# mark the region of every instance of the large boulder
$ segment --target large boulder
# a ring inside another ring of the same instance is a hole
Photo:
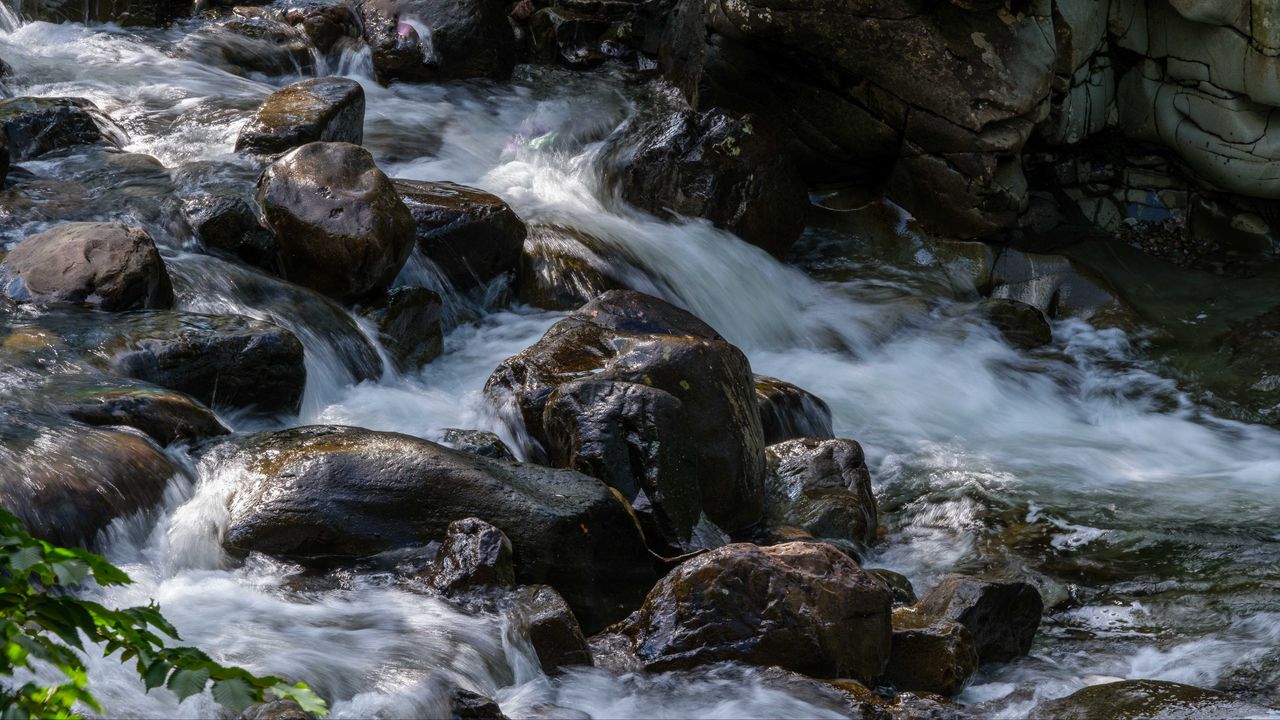
[[[293,83],[269,95],[246,124],[241,129],[235,145],[236,151],[278,153],[312,142],[341,142],[359,145],[363,140],[365,97],[363,87],[356,81],[339,77],[322,77]]]
[[[462,290],[485,284],[499,276],[515,273],[527,232],[524,223],[504,201],[489,193],[452,183],[396,179],[393,183],[414,218],[417,231],[417,245],[423,256],[431,260],[455,289]]]
[[[875,541],[878,525],[877,508],[863,451],[855,440],[802,438],[771,445],[766,450],[767,463],[765,517],[768,525],[797,527],[818,538],[862,548]]]
[[[516,62],[515,35],[507,17],[505,4],[475,0],[368,0],[361,5],[365,38],[371,50],[374,67],[381,80],[427,81],[474,78],[505,79],[510,76]]]
[[[168,273],[152,239],[144,230],[117,223],[65,223],[25,239],[6,256],[0,267],[0,293],[16,302],[81,304],[106,310],[124,310],[142,308],[167,308],[173,304],[173,291]]]
[[[755,374],[754,379],[758,409],[761,419],[765,442],[770,445],[797,438],[834,438],[831,410],[825,401],[804,389],[776,378]]]
[[[346,427],[306,427],[253,436],[240,443],[238,458],[249,473],[233,498],[223,541],[227,548],[240,552],[256,551],[310,565],[335,563],[444,539],[453,521],[475,517],[499,529],[510,539],[517,581],[552,585],[564,596],[586,629],[595,630],[635,609],[655,578],[651,560],[637,524],[623,500],[599,481],[576,472],[489,460],[408,436]]]
[[[604,160],[606,184],[630,204],[660,216],[702,217],[781,258],[803,230],[808,199],[806,186],[787,156],[753,126],[751,118],[714,108],[703,113],[683,109],[655,119],[642,115],[612,139]]]
[[[966,627],[972,637],[981,662],[1004,662],[1029,653],[1043,610],[1043,600],[1034,586],[1021,581],[990,581],[957,574],[947,576],[924,596],[916,607],[924,618],[952,620]]]
[[[650,671],[690,668],[709,663],[732,661],[764,666],[777,666],[818,677],[849,677],[869,680],[880,676],[889,657],[891,641],[890,594],[885,586],[844,554],[825,544],[791,543],[764,548],[748,544],[733,544],[702,554],[676,567],[649,594],[643,606],[614,629],[631,640],[637,656]]]
[[[99,351],[112,372],[185,393],[213,408],[252,408],[258,411],[296,413],[299,408],[306,379],[303,346],[293,333],[270,322],[233,315],[205,315],[190,313],[142,313],[125,318],[113,326],[113,337],[103,343]]]
[[[20,518],[34,536],[59,545],[86,545],[113,520],[152,508],[161,501],[166,486],[178,468],[166,454],[140,434],[86,426],[61,420],[44,427],[20,416],[6,418],[0,433],[0,505]]]
[[[598,240],[577,229],[559,225],[535,225],[530,228],[522,249],[516,284],[519,301],[541,308],[556,310],[574,310],[608,290],[623,289],[627,286],[611,275],[606,258],[613,257],[607,248],[603,248]]]
[[[530,436],[558,463],[591,470],[636,504],[643,489],[644,501],[659,515],[671,519],[681,540],[689,538],[689,523],[701,513],[730,533],[758,522],[763,506],[764,459],[762,434],[749,364],[743,353],[694,316],[659,299],[632,291],[609,291],[557,323],[536,344],[500,364],[486,384],[486,391],[500,402],[513,402]]]
[[[315,63],[309,39],[302,29],[293,27],[284,22],[266,17],[246,17],[234,16],[220,23],[205,25],[198,30],[185,36],[178,46],[180,51],[192,60],[218,67],[237,75],[256,73],[267,75],[288,75],[312,73]]]
[[[5,140],[11,162],[20,162],[51,152],[79,145],[101,143],[119,148],[127,139],[125,133],[90,101],[80,98],[36,97],[18,97],[0,101],[0,139]]]
[[[279,240],[281,264],[287,279],[339,300],[356,301],[386,290],[407,260],[414,242],[414,221],[389,180],[376,166],[371,155],[363,149],[348,143],[313,142],[291,151],[269,166],[258,182],[257,197],[266,221]]]
[[[699,108],[724,107],[756,115],[760,128],[783,139],[811,183],[855,182],[888,187],[890,197],[932,230],[951,237],[981,235],[1012,224],[1028,201],[1020,154],[1034,127],[1047,112],[1056,55],[1052,3],[1025,3],[1008,10],[1001,3],[925,2],[918,0],[798,0],[783,6],[769,0],[700,3],[689,0],[658,0],[648,9],[658,30],[647,35],[646,46],[658,54],[661,71]]]
[[[1270,717],[1276,711],[1242,701],[1224,693],[1173,682],[1154,680],[1125,680],[1089,686],[1065,697],[1040,704],[1031,711],[1030,717],[1045,720],[1221,720],[1248,717]]]

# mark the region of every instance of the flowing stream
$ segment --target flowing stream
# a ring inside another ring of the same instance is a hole
[[[864,443],[888,536],[866,562],[905,573],[921,593],[947,571],[993,572],[1026,577],[1042,589],[1048,609],[1032,654],[1020,661],[983,668],[959,700],[989,715],[1013,717],[1103,677],[1166,679],[1227,690],[1263,704],[1280,705],[1280,431],[1214,417],[1162,373],[1138,336],[1072,319],[1055,323],[1053,347],[1027,354],[964,311],[973,294],[945,274],[929,243],[903,225],[888,232],[903,261],[873,260],[866,247],[885,238],[854,212],[813,224],[786,265],[703,222],[665,222],[632,210],[602,192],[596,155],[602,140],[646,102],[647,89],[616,70],[581,72],[520,68],[511,82],[380,86],[369,76],[367,50],[349,49],[320,68],[358,80],[367,90],[366,144],[388,176],[457,182],[487,189],[507,200],[528,223],[575,227],[598,241],[575,252],[629,285],[687,307],[745,350],[755,371],[797,383],[830,403],[837,433]],[[159,602],[185,639],[228,662],[309,682],[332,701],[334,717],[446,715],[448,689],[455,683],[493,697],[511,717],[811,717],[831,714],[761,682],[758,671],[739,667],[618,678],[591,668],[546,678],[525,639],[501,615],[471,614],[373,573],[350,573],[323,587],[297,583],[295,568],[257,557],[240,566],[223,557],[217,538],[236,471],[214,453],[196,461],[173,448],[186,473],[173,481],[162,512],[114,525],[103,547],[138,582],[103,594],[107,603]],[[298,77],[245,78],[172,51],[197,23],[157,32],[19,22],[0,15],[0,55],[16,70],[15,94],[87,97],[130,134],[126,151],[154,156],[165,168],[86,168],[73,156],[23,163],[42,177],[99,176],[80,217],[116,218],[146,227],[162,247],[183,309],[271,317],[295,330],[306,346],[308,382],[301,416],[277,421],[225,417],[237,431],[323,422],[348,424],[438,439],[445,427],[503,429],[479,391],[497,363],[534,342],[561,314],[452,296],[445,354],[418,373],[355,382],[345,348],[367,328],[303,292],[255,292],[269,277],[186,249],[155,209],[189,177],[214,171],[248,188],[258,168],[231,153],[237,131],[263,96]],[[91,680],[113,716],[204,717],[216,712],[208,696],[178,704],[165,689],[144,694],[131,668],[93,657]],[[13,242],[48,224],[39,214],[0,208],[0,244]],[[415,258],[398,282],[446,288]]]

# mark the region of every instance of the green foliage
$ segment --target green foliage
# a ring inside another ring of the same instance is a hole
[[[121,662],[133,662],[147,691],[164,685],[181,700],[202,692],[210,683],[213,699],[237,714],[250,705],[276,698],[292,699],[307,711],[323,716],[326,703],[304,684],[290,685],[277,677],[257,677],[243,669],[218,664],[201,651],[190,647],[165,647],[160,634],[179,640],[178,634],[154,605],[116,610],[71,596],[66,589],[91,578],[101,586],[123,585],[132,582],[126,574],[101,557],[83,550],[57,547],[28,535],[18,518],[0,508],[0,632],[5,646],[0,661],[0,718],[74,718],[77,702],[102,713],[103,709],[88,687],[85,667],[78,651],[84,651],[84,639],[101,646],[108,655],[118,652]],[[48,687],[31,681],[19,687],[3,682],[21,668],[32,668],[33,660],[49,664],[61,672],[66,682]]]

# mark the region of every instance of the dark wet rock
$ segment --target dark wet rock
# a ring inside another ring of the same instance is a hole
[[[370,0],[361,5],[366,40],[371,50],[374,67],[381,80],[434,81],[452,79],[485,78],[500,80],[509,77],[516,63],[515,36],[507,17],[505,4],[468,0]],[[420,37],[415,22],[430,29],[430,38]]]
[[[609,58],[601,48],[601,41],[612,25],[609,19],[584,14],[558,7],[545,7],[535,12],[528,20],[528,25],[532,54],[538,62],[563,64],[575,68],[589,68],[603,63]]]
[[[243,711],[238,720],[315,720],[316,716],[307,712],[293,700],[283,699],[253,705]]]
[[[642,607],[614,629],[633,640],[636,654],[650,671],[689,668],[715,662],[734,661],[765,666],[777,666],[818,677],[847,677],[870,679],[880,676],[890,655],[890,594],[883,584],[859,568],[853,560],[826,544],[792,543],[763,548],[747,544],[734,544],[706,552],[678,566],[651,591]]]
[[[240,132],[234,149],[239,152],[279,153],[312,142],[341,142],[359,145],[363,140],[365,105],[364,90],[357,81],[339,77],[322,77],[293,83],[269,95]]]
[[[1037,719],[1070,720],[1206,720],[1268,716],[1274,712],[1267,708],[1244,702],[1223,693],[1173,682],[1154,680],[1126,680],[1086,687],[1066,697],[1043,703],[1032,710],[1030,716]]]
[[[308,427],[252,436],[239,445],[239,459],[260,479],[242,486],[234,496],[223,544],[236,552],[257,551],[306,564],[332,564],[443,539],[451,522],[474,516],[500,529],[512,542],[517,581],[549,584],[564,596],[585,628],[597,629],[635,609],[654,578],[651,559],[639,530],[625,503],[602,483],[575,472],[479,458],[409,436],[342,427]]]
[[[495,432],[449,428],[444,430],[443,443],[459,451],[498,460],[517,461],[516,456]]]
[[[634,503],[643,488],[649,502],[700,497],[701,507],[710,521],[731,532],[748,527],[760,519],[763,503],[764,459],[762,438],[749,365],[744,354],[696,317],[659,299],[632,291],[609,291],[556,324],[536,344],[500,364],[486,384],[486,391],[501,402],[513,400],[529,433],[551,457],[588,462],[593,469],[610,473],[609,480]],[[669,519],[688,521],[683,503],[666,508]],[[666,439],[678,439],[684,449],[667,449]],[[575,406],[584,410],[576,419],[570,415]],[[675,529],[685,538],[689,528],[682,525]]]
[[[625,289],[623,284],[608,276],[597,251],[598,242],[581,232],[564,226],[535,225],[531,227],[523,246],[517,278],[517,294],[520,301],[540,308],[556,310],[573,310],[609,290]]]
[[[785,254],[803,229],[809,204],[806,186],[786,155],[753,125],[750,117],[715,109],[704,112],[680,110],[655,119],[642,116],[612,139],[604,161],[606,185],[632,205],[660,216],[675,215],[702,218],[779,257]]]
[[[181,302],[190,307],[203,307],[211,289],[217,295],[217,287],[234,286],[236,295],[246,306],[259,308],[267,320],[294,333],[304,343],[320,348],[348,372],[353,383],[382,377],[384,368],[380,355],[346,308],[318,293],[240,265],[211,256],[188,256],[169,263],[178,288]]]
[[[567,603],[552,587],[542,585],[520,587],[513,601],[517,626],[523,629],[536,653],[541,667],[546,674],[553,674],[563,667],[593,665],[592,654],[582,630]]]
[[[368,151],[348,143],[310,143],[287,153],[266,169],[258,184],[257,197],[267,224],[279,239],[281,264],[287,279],[339,300],[353,301],[379,294],[390,285],[411,253],[414,237],[413,219],[390,181],[376,166]]]
[[[359,38],[361,34],[359,21],[351,6],[339,3],[309,3],[285,9],[285,19],[288,24],[302,30],[315,48],[322,53],[328,53],[344,38]]]
[[[44,391],[54,396],[51,407],[78,421],[95,426],[128,426],[143,432],[163,446],[179,441],[194,441],[226,434],[228,430],[207,407],[185,394],[161,388],[116,381],[93,381],[85,379],[66,381]]]
[[[548,458],[553,466],[570,468],[599,479],[620,491],[632,504],[655,551],[664,554],[677,554],[690,548],[691,534],[702,512],[703,499],[700,493],[696,466],[697,450],[681,432],[682,402],[668,392],[639,383],[627,382],[577,381],[558,386],[547,399],[541,424],[547,439]]]
[[[761,0],[710,5],[682,0],[655,2],[647,9],[659,31],[645,34],[645,49],[657,53],[661,70],[698,108],[725,107],[757,115],[762,132],[774,132],[811,182],[888,186],[889,195],[935,233],[953,237],[978,237],[1014,223],[1027,202],[1027,184],[1022,171],[1020,151],[1047,112],[1054,74],[1056,14],[1048,4],[1018,6],[1015,12],[989,4],[800,0],[784,8]]]
[[[853,544],[854,548],[863,548],[875,540],[878,526],[877,509],[862,448],[856,441],[845,439],[801,438],[769,446],[766,450],[767,461],[765,519],[770,525],[787,525],[801,528],[820,539]]]
[[[515,584],[511,542],[499,529],[473,516],[450,523],[440,549],[426,573],[426,580],[432,587],[446,594],[450,594],[483,587],[507,587]]]
[[[754,379],[757,402],[766,444],[770,445],[796,438],[829,438],[834,437],[830,407],[819,397],[790,383],[774,378],[755,374]]]
[[[117,223],[64,223],[44,232],[28,237],[5,256],[0,266],[0,292],[15,302],[42,304],[79,304],[111,311],[145,308],[166,308],[173,304],[173,290],[166,268],[151,238],[144,230]]]
[[[56,427],[43,427],[10,417],[0,431],[0,505],[19,517],[33,535],[57,545],[88,545],[113,519],[154,508],[161,500],[167,483],[178,470],[169,457],[141,434],[90,427],[60,420]]]
[[[949,619],[964,625],[971,634],[981,662],[986,663],[1012,660],[1029,652],[1043,612],[1043,602],[1037,589],[1028,583],[1017,581],[991,581],[955,574],[947,576],[923,597],[917,607],[921,615],[930,619]]]
[[[79,145],[102,143],[119,148],[126,138],[124,132],[91,102],[80,98],[36,97],[17,97],[0,101],[0,131],[6,141],[11,162],[17,163],[54,151]]]
[[[1118,293],[1086,267],[1060,255],[1027,253],[1005,248],[996,256],[986,287],[992,297],[1016,300],[1034,307],[1050,319],[1070,317],[1095,318],[1124,311],[1125,306]]]
[[[373,322],[377,329],[379,340],[401,372],[410,372],[435,359],[443,352],[443,333],[441,324],[442,300],[436,292],[419,287],[401,287],[391,289],[375,304],[361,308],[362,314]]]
[[[884,673],[883,680],[893,684],[898,690],[927,692],[950,696],[959,693],[978,666],[978,654],[971,635],[965,626],[950,620],[925,618],[913,608],[899,608],[893,611],[893,638],[890,658]]]
[[[191,313],[144,313],[128,317],[112,327],[117,336],[104,343],[100,350],[112,372],[185,393],[213,408],[252,408],[258,411],[296,413],[299,409],[306,378],[302,344],[290,331],[269,322],[233,315],[203,315]]]
[[[219,24],[206,26],[185,37],[181,46],[186,55],[192,59],[210,64],[240,75],[255,73],[266,75],[281,75],[311,72],[315,66],[308,38],[302,30],[279,21],[262,17],[233,17]]]
[[[991,298],[983,303],[982,309],[987,318],[1000,332],[1007,341],[1017,347],[1028,350],[1043,346],[1052,342],[1052,331],[1048,321],[1037,308],[1026,303],[1010,299]]]
[[[31,19],[57,23],[69,22],[90,24],[115,23],[125,27],[136,26],[158,27],[180,18],[191,16],[193,4],[185,0],[111,0],[104,2],[100,0],[25,0],[20,6],[22,14]]]
[[[893,596],[894,605],[915,605],[918,601],[912,583],[907,577],[899,573],[883,568],[871,568],[866,570],[882,580],[889,588]]]
[[[202,194],[184,199],[182,203],[182,215],[193,234],[208,249],[240,260],[250,265],[270,270],[278,263],[278,245],[274,235],[260,225],[256,210],[246,199],[232,195]]]
[[[1214,383],[1214,390],[1256,412],[1262,421],[1280,425],[1280,305],[1249,320],[1233,324],[1229,331],[1216,338],[1218,352],[1226,358],[1226,364],[1234,382]]]
[[[455,289],[464,290],[487,283],[502,274],[514,274],[527,232],[524,224],[509,206],[498,197],[479,190],[447,182],[432,182],[398,179],[393,181],[396,189],[413,216],[416,226],[417,246],[424,256],[434,262]]]
[[[479,694],[459,688],[455,688],[450,698],[450,720],[507,720],[496,702],[489,698]]]

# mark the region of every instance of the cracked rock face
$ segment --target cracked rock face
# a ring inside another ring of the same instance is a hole
[[[1221,224],[1264,238],[1274,256],[1271,230],[1257,204],[1280,198],[1280,124],[1272,122],[1280,99],[1280,4],[1245,0],[972,0],[933,4],[910,0],[718,0],[706,4],[683,0],[660,0],[651,8],[645,48],[657,54],[664,73],[696,108],[719,106],[752,113],[783,141],[810,183],[853,182],[881,189],[932,232],[956,238],[988,237],[1027,223],[1036,184],[1024,175],[1025,148],[1056,153],[1110,134],[1133,146],[1131,155],[1164,156],[1195,190],[1171,195],[1162,179],[1131,181],[1123,163],[1106,201],[1067,192],[1090,222],[1106,233],[1117,234],[1122,223],[1146,223],[1158,203],[1162,228],[1140,228],[1138,247],[1157,244],[1161,233],[1177,235],[1180,245],[1209,247],[1206,227],[1190,218],[1193,207],[1208,204],[1227,208]]]

